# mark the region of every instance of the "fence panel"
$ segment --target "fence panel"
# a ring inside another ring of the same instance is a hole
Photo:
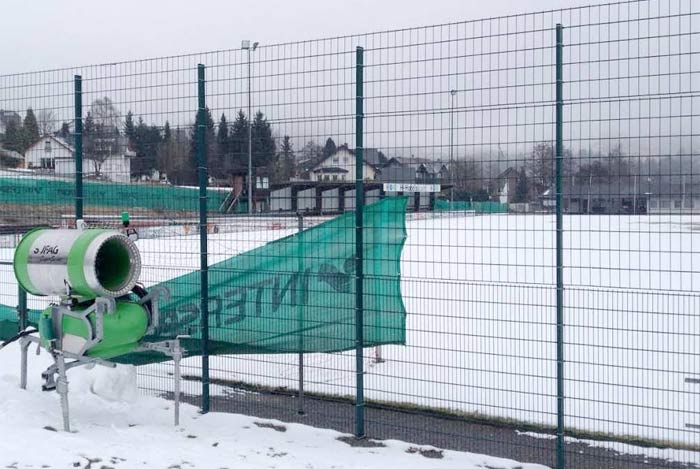
[[[700,10],[696,1],[650,1],[622,3],[576,10],[565,24],[565,156],[569,161],[562,181],[565,224],[566,423],[572,432],[593,432],[597,438],[650,442],[651,446],[697,448],[699,441],[695,427],[698,417],[698,387],[685,380],[696,377],[698,366],[698,289],[695,220],[696,148],[698,90],[698,35],[700,31]],[[698,463],[697,453],[675,454],[676,460]],[[650,449],[644,452],[651,457],[664,458],[664,450]],[[600,465],[612,463],[601,459]]]
[[[20,302],[10,262],[19,235],[34,226],[75,226],[74,75],[82,76],[83,216],[91,226],[124,229],[123,211],[139,237],[145,286],[167,282],[175,297],[165,310],[164,333],[190,335],[189,351],[199,353],[203,310],[209,310],[209,371],[197,355],[184,360],[186,399],[204,408],[305,423],[375,438],[393,438],[561,467],[680,467],[684,463],[699,465],[697,234],[698,185],[694,150],[698,119],[700,4],[691,0],[630,0],[616,3],[268,46],[245,40],[240,49],[0,76],[0,333],[15,326],[13,308]],[[556,24],[564,25],[562,177],[556,179]],[[173,387],[171,363],[141,365],[138,382],[148,392],[168,396]],[[557,312],[557,181],[561,187],[563,295]],[[198,102],[198,63],[206,68],[206,100]],[[206,156],[206,180],[198,181],[198,156]],[[41,309],[50,299],[29,298],[29,309]],[[201,300],[201,273],[205,266],[209,287]],[[357,47],[362,48],[362,87],[357,72]],[[557,452],[557,426],[566,433]]]
[[[18,288],[14,276],[12,266],[13,249],[21,234],[32,227],[59,224],[65,219],[74,217],[74,185],[68,181],[62,192],[54,195],[54,199],[40,197],[41,185],[37,183],[35,173],[22,169],[26,161],[31,161],[38,174],[54,172],[53,161],[45,156],[50,151],[63,151],[59,142],[52,140],[37,142],[38,136],[49,131],[61,131],[63,122],[72,122],[74,109],[73,74],[68,70],[0,76],[0,135],[2,139],[0,147],[0,332],[16,332],[17,324],[14,308],[21,302],[18,298]],[[27,305],[31,308],[41,308],[46,302],[31,296]]]
[[[551,215],[507,215],[508,203],[517,202],[513,185],[526,163],[528,150],[539,142],[553,143],[555,83],[554,25],[561,19],[558,12],[482,20],[370,35],[365,39],[365,147],[379,149],[402,164],[390,163],[387,171],[401,183],[441,184],[438,193],[410,194],[417,203],[433,199],[432,206],[419,206],[418,218],[407,222],[408,236],[402,260],[402,293],[408,311],[406,345],[382,347],[381,362],[371,366],[366,377],[368,435],[397,435],[408,440],[478,452],[497,452],[521,461],[553,462],[554,448],[549,440],[519,437],[512,430],[517,425],[553,429],[556,424],[556,338],[554,228]]]

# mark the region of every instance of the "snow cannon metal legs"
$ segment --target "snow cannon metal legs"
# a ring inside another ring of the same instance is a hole
[[[182,352],[177,339],[155,343],[147,343],[142,340],[158,326],[158,300],[170,296],[165,287],[153,287],[150,292],[137,284],[141,269],[140,253],[134,241],[118,231],[97,229],[74,230],[62,229],[36,229],[26,234],[17,246],[13,261],[15,275],[20,285],[29,293],[41,296],[58,296],[58,301],[41,312],[38,323],[39,337],[31,335],[31,331],[22,331],[17,337],[21,342],[22,358],[21,387],[26,388],[27,348],[34,341],[51,353],[55,363],[42,374],[44,391],[56,389],[60,393],[65,430],[69,432],[66,370],[84,364],[115,365],[106,360],[139,350],[152,350],[171,356],[178,368]],[[176,400],[179,387],[176,382]],[[176,401],[176,425],[178,419]]]

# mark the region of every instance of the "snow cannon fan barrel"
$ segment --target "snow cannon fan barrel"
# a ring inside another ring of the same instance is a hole
[[[139,251],[134,242],[120,232],[100,229],[77,230],[67,229],[36,229],[26,234],[17,246],[14,257],[14,272],[20,285],[29,293],[42,296],[49,295],[72,296],[84,298],[106,297],[117,298],[127,294],[132,290],[138,280],[141,269],[141,260]]]
[[[141,259],[138,249],[133,241],[120,232],[100,229],[73,230],[68,229],[36,229],[26,234],[17,246],[14,257],[14,271],[20,285],[28,292],[35,295],[57,295],[62,298],[60,304],[49,306],[40,314],[39,333],[42,345],[47,348],[52,347],[79,357],[84,356],[95,358],[108,359],[130,352],[137,348],[154,320],[154,302],[137,301],[132,294],[141,270]]]

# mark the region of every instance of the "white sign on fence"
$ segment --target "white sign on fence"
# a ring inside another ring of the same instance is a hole
[[[384,183],[383,188],[384,192],[440,192],[442,187],[438,184],[423,184],[401,183]]]

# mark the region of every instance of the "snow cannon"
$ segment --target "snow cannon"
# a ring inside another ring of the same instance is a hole
[[[118,231],[98,229],[81,230],[61,229],[36,229],[26,234],[17,246],[14,257],[14,272],[19,283],[29,293],[42,296],[53,295],[76,297],[86,299],[101,297],[117,298],[129,293],[137,282],[141,269],[141,259],[138,249],[133,241]]]
[[[20,285],[29,293],[42,296],[59,295],[60,302],[41,311],[38,327],[41,344],[44,348],[57,350],[74,357],[89,357],[107,360],[134,351],[157,319],[152,299],[144,289],[136,284],[141,270],[140,253],[135,243],[119,231],[99,229],[36,229],[26,234],[17,246],[14,257],[14,271]]]
[[[16,278],[21,287],[29,293],[40,296],[57,296],[59,300],[40,312],[37,329],[27,328],[9,341],[19,340],[22,354],[20,387],[25,389],[27,384],[27,351],[30,343],[36,343],[50,353],[55,362],[42,375],[43,380],[42,389],[46,391],[55,390],[59,392],[65,430],[70,431],[69,418],[67,370],[76,366],[97,364],[110,367],[116,366],[111,359],[133,352],[145,351],[162,353],[172,358],[175,364],[175,423],[179,423],[180,363],[183,352],[179,344],[179,337],[155,342],[144,340],[158,328],[158,301],[170,297],[168,289],[163,286],[150,287],[148,291],[138,283],[142,265],[139,251],[134,241],[126,234],[116,230],[88,229],[83,221],[79,220],[78,229],[38,229],[28,232],[20,241],[15,251],[13,265]]]

